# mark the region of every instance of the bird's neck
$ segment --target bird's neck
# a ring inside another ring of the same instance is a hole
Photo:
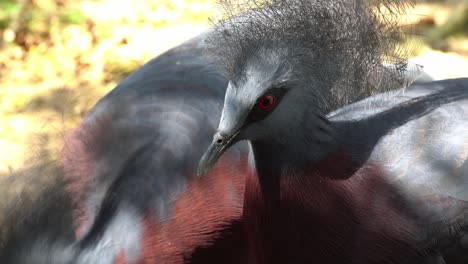
[[[265,184],[272,179],[279,179],[288,175],[296,175],[317,173],[325,177],[337,179],[344,178],[348,178],[350,173],[350,167],[357,165],[353,163],[360,163],[361,157],[358,157],[354,150],[358,147],[353,145],[353,140],[350,140],[349,131],[353,125],[348,123],[332,122],[314,115],[310,115],[310,120],[306,120],[296,128],[289,129],[281,135],[262,140],[251,141],[251,143],[255,166],[260,182],[265,181]]]
[[[402,250],[407,252],[399,255],[416,257],[414,248],[409,247],[401,248],[401,241],[416,243],[419,225],[411,212],[399,205],[410,203],[405,195],[401,195],[398,188],[388,181],[385,169],[378,160],[368,159],[370,151],[365,139],[366,133],[347,133],[346,131],[356,130],[356,123],[347,123],[331,131],[332,135],[328,141],[322,141],[320,147],[313,144],[306,145],[313,140],[304,140],[300,156],[290,154],[296,150],[265,142],[251,142],[255,167],[247,177],[244,197],[243,218],[249,246],[250,259],[255,259],[256,263],[381,263],[388,259],[395,259],[394,263],[402,263],[392,252]],[[359,242],[365,251],[356,251],[357,236],[373,238],[365,242]],[[383,250],[374,241],[378,241],[387,248]],[[378,234],[371,232],[376,229],[380,230]],[[391,216],[391,225],[387,220]]]
[[[334,124],[327,128],[330,136],[319,142],[311,140],[303,140],[302,146],[288,146],[258,141],[251,142],[254,162],[255,166],[252,169],[252,177],[257,178],[258,184],[258,191],[267,200],[273,202],[281,200],[281,192],[285,190],[283,185],[287,183],[292,183],[297,184],[297,188],[301,188],[312,182],[318,184],[325,180],[344,180],[350,177],[363,165],[364,159],[354,154],[350,155],[356,147],[349,144],[347,144],[346,135],[342,134],[346,129],[338,124]]]
[[[250,248],[255,248],[255,259],[260,263],[312,263],[307,259],[300,259],[308,255],[297,246],[303,243],[314,245],[329,234],[327,229],[321,228],[328,225],[334,227],[346,225],[355,222],[351,213],[337,219],[335,210],[341,211],[347,207],[345,184],[338,183],[354,174],[357,168],[356,164],[345,156],[346,151],[339,142],[330,137],[330,141],[322,142],[320,150],[313,145],[308,146],[312,154],[307,157],[305,152],[301,157],[294,155],[288,156],[295,150],[282,148],[274,145],[261,142],[251,142],[255,163],[255,168],[247,178],[244,205],[244,217],[249,238]],[[335,245],[345,244],[349,234],[344,233],[334,240]],[[298,257],[297,262],[289,262],[292,255]],[[269,256],[274,256],[279,259],[261,259]],[[290,245],[285,248],[277,248],[280,246],[284,247],[286,243]],[[328,246],[316,244],[317,247]],[[329,239],[325,241],[333,241]]]
[[[342,211],[342,207],[346,207],[346,201],[341,199],[337,202],[327,200],[340,190],[330,186],[330,182],[335,180],[326,179],[317,174],[311,175],[306,168],[290,168],[294,163],[286,162],[282,159],[275,158],[276,153],[272,150],[256,144],[252,144],[255,157],[255,163],[256,167],[247,178],[244,200],[244,222],[247,233],[250,252],[249,259],[255,259],[255,263],[317,263],[317,259],[327,261],[318,263],[330,263],[327,258],[308,259],[314,254],[308,254],[305,245],[309,248],[331,248],[327,243],[332,241],[339,247],[344,246],[350,234],[344,233],[338,238],[330,239],[327,225],[334,227],[346,225],[357,221],[343,217],[337,219],[335,210]]]

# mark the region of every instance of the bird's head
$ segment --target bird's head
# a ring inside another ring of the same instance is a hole
[[[310,135],[314,135],[313,141],[326,140],[328,123],[322,111],[324,107],[322,98],[310,92],[309,86],[314,84],[308,83],[312,79],[306,78],[300,78],[294,71],[295,66],[289,61],[284,59],[290,55],[287,48],[282,49],[277,47],[273,49],[261,49],[252,54],[245,62],[242,75],[234,81],[229,82],[226,93],[220,123],[209,148],[200,161],[198,175],[204,175],[224,152],[237,142],[241,140],[246,140],[276,145],[280,149],[285,148],[296,142],[303,142],[311,140]]]
[[[291,68],[282,59],[282,54],[264,50],[251,57],[245,66],[245,75],[236,82],[229,82],[225,98],[224,106],[218,128],[209,149],[202,159],[199,169],[199,174],[205,174],[225,150],[240,140],[270,140],[281,132],[291,131],[293,126],[301,120],[304,112],[303,105],[308,103],[302,97],[301,86],[297,86],[291,79]]]
[[[247,6],[254,9],[241,10],[240,15],[229,17],[216,27],[208,41],[208,50],[223,66],[230,82],[226,92],[224,105],[219,126],[212,143],[200,162],[198,172],[199,176],[205,174],[224,152],[239,140],[249,140],[276,145],[291,144],[288,140],[294,138],[296,142],[318,141],[327,136],[323,124],[327,123],[325,114],[342,106],[374,94],[387,90],[388,86],[374,87],[377,76],[383,72],[383,50],[393,46],[398,42],[395,38],[398,29],[390,24],[391,18],[383,22],[375,10],[376,6],[360,0],[311,0],[263,1],[245,0]],[[388,8],[394,7],[390,0],[374,1],[377,6],[387,4]],[[224,0],[228,13],[232,11],[232,4],[230,0]]]

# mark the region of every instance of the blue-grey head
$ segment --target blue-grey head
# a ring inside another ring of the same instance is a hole
[[[265,1],[245,0],[239,5],[237,1],[223,0],[222,4],[227,11],[226,18],[218,24],[208,41],[208,51],[223,66],[229,81],[220,123],[212,143],[200,162],[198,174],[205,174],[225,150],[241,139],[280,148],[285,154],[301,155],[300,150],[307,149],[313,153],[313,148],[333,139],[333,126],[325,117],[327,113],[347,104],[390,89],[401,87],[400,78],[406,70],[405,57],[393,52],[400,39],[400,28],[394,23],[396,14],[400,13],[407,1],[401,0],[377,0],[373,1],[355,0],[269,0]],[[398,70],[390,70],[385,65],[387,58],[398,58]],[[383,19],[383,7],[391,14]]]

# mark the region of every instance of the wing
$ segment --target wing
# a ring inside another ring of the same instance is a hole
[[[116,255],[129,261],[141,259],[158,263],[179,263],[190,257],[204,263],[209,247],[225,248],[226,252],[238,247],[227,246],[238,240],[233,229],[239,230],[242,210],[245,162],[247,150],[243,144],[230,152],[206,178],[198,179],[194,171],[201,156],[208,146],[218,122],[227,81],[203,54],[204,34],[169,51],[149,62],[120,83],[116,88],[101,100],[85,118],[79,127],[68,136],[64,154],[66,176],[71,182],[69,190],[73,193],[75,208],[74,216],[81,253],[76,258],[80,260],[93,259],[109,259],[109,264]]]
[[[457,100],[443,104],[427,114],[396,129],[383,139],[376,150],[375,155],[385,160],[391,161],[387,166],[397,185],[403,190],[417,197],[417,201],[412,207],[415,212],[422,212],[422,216],[430,221],[435,231],[433,239],[438,245],[447,263],[466,263],[468,259],[468,120],[468,79],[449,80],[427,84],[416,85],[407,90],[404,96],[411,98],[440,92],[444,89],[459,90],[461,96]],[[452,95],[448,94],[438,99],[444,101]]]
[[[383,166],[388,174],[388,179],[407,198],[408,210],[421,218],[431,231],[428,235],[435,242],[442,252],[446,261],[467,261],[468,235],[468,78],[416,84],[405,89],[375,96],[341,109],[330,114],[332,120],[355,120],[355,132],[366,137],[366,142],[362,142],[362,147],[367,147],[370,151],[365,159]],[[357,134],[351,137],[358,138]]]
[[[368,130],[375,129],[367,133],[374,133],[379,136],[379,140],[372,149],[371,159],[387,161],[386,168],[395,180],[404,181],[405,185],[424,187],[430,193],[437,193],[451,196],[463,201],[468,201],[468,153],[467,149],[468,139],[468,79],[459,79],[417,84],[405,89],[375,96],[341,109],[331,114],[332,118],[336,120],[363,120],[367,122]],[[379,134],[377,130],[381,130],[383,134]],[[420,188],[417,192],[423,192]]]

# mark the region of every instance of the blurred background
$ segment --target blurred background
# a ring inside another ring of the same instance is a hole
[[[43,159],[57,157],[65,132],[77,124],[86,112],[121,80],[147,61],[170,48],[206,30],[210,25],[209,18],[216,15],[216,0],[60,0],[0,0],[0,178],[30,165],[32,160],[39,156]],[[410,41],[412,62],[423,65],[426,73],[436,79],[468,76],[468,0],[420,0],[408,16],[402,19],[414,29]]]

